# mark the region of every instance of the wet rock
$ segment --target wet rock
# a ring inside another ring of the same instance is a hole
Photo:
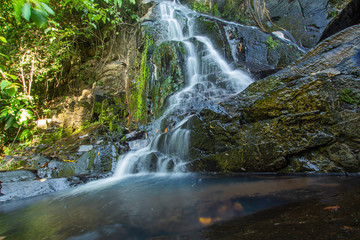
[[[320,38],[322,32],[326,27],[330,20],[329,18],[328,5],[329,0],[317,0],[319,1],[305,0],[294,1],[282,0],[278,1],[272,0],[267,0],[266,4],[271,20],[268,20],[268,25],[267,29],[271,31],[276,31],[279,29],[277,26],[284,28],[294,37],[299,45],[306,48],[311,48],[315,46]]]
[[[3,183],[14,182],[22,181],[33,180],[38,177],[31,171],[21,170],[17,170],[19,171],[14,171],[0,172],[0,178]]]
[[[215,112],[209,109],[202,110],[197,118],[193,118],[188,121],[192,134],[190,152],[195,160],[189,164],[189,169],[196,171],[228,171],[232,172],[251,171],[270,171],[293,172],[303,171],[318,172],[360,172],[358,148],[359,144],[359,133],[360,113],[357,101],[357,94],[360,90],[358,73],[360,68],[355,59],[359,51],[359,40],[360,24],[346,30],[326,40],[304,56],[298,63],[275,74],[252,84],[242,93],[219,104],[226,112]],[[350,63],[347,68],[343,62]]]
[[[180,42],[171,41],[169,42],[164,42],[155,48],[150,61],[151,65],[150,65],[153,72],[153,77],[150,83],[150,90],[152,107],[152,111],[155,117],[160,116],[162,110],[165,105],[167,98],[174,93],[179,90],[184,86],[184,73],[185,71],[184,66],[185,46]]]
[[[46,166],[39,168],[37,173],[40,178],[53,178],[90,175],[93,177],[101,177],[104,173],[108,173],[114,170],[118,155],[115,145],[109,144],[103,145],[95,145],[94,148],[78,156],[73,156],[74,160],[65,159],[53,160],[49,162]]]
[[[257,9],[257,11],[262,13],[263,17],[254,19],[255,14],[251,14],[247,1],[239,0],[232,1],[222,0],[213,0],[211,3],[207,2],[202,3],[204,9],[208,8],[210,10],[205,13],[224,19],[247,25],[257,26],[262,25],[266,31],[270,33],[276,31],[282,31],[290,39],[302,47],[309,49],[315,46],[319,40],[324,30],[330,21],[336,17],[338,11],[342,10],[345,6],[346,1],[338,1],[320,0],[316,1],[308,0],[289,1],[287,0],[266,0],[266,10],[262,9]],[[202,11],[201,6],[200,8],[197,0],[183,0],[190,6],[194,6],[194,10]]]
[[[3,196],[0,196],[0,202],[2,202],[19,199],[53,192],[67,189],[70,187],[69,183],[66,178],[60,178],[56,179],[38,180],[21,181],[13,182],[6,182],[2,183],[3,189],[2,187]]]
[[[319,40],[319,42],[320,42],[328,37],[349,27],[360,23],[360,0],[352,0],[341,12],[338,16],[332,20],[323,32]]]
[[[141,131],[134,131],[130,133],[125,135],[127,140],[127,141],[131,141],[143,139],[145,136],[145,132]]]

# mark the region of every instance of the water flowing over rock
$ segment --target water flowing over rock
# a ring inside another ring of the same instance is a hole
[[[243,93],[228,99],[218,105],[227,111],[220,113],[205,109],[186,123],[192,127],[194,139],[190,143],[191,150],[197,158],[192,164],[192,171],[270,171],[293,172],[303,171],[320,172],[358,172],[360,168],[359,150],[360,122],[359,106],[360,100],[360,66],[359,62],[360,50],[360,24],[343,31],[324,41],[308,53],[295,64],[269,77],[251,84]]]
[[[154,45],[149,51],[150,58],[149,63],[151,71],[149,72],[150,82],[152,109],[157,117],[161,111],[161,117],[150,126],[149,134],[153,140],[147,147],[131,152],[120,159],[115,176],[121,176],[134,173],[163,172],[182,172],[186,170],[186,165],[191,158],[189,151],[190,132],[184,124],[186,120],[205,107],[216,109],[216,103],[225,96],[232,95],[242,90],[251,83],[251,79],[245,72],[235,68],[228,64],[222,52],[218,52],[214,46],[213,39],[203,35],[203,30],[197,26],[199,15],[195,12],[175,2],[162,1],[153,8],[153,13],[143,25],[145,35],[152,39]],[[220,40],[217,44],[223,44]]]

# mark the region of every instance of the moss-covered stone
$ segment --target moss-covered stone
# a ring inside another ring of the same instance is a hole
[[[360,126],[359,106],[355,104],[360,87],[359,82],[359,76],[355,74],[359,69],[360,65],[352,60],[359,50],[359,45],[346,54],[341,54],[344,46],[348,46],[349,42],[357,41],[359,28],[355,27],[344,33],[343,43],[339,44],[341,34],[314,50],[322,55],[322,59],[312,53],[296,65],[284,71],[254,83],[246,90],[235,97],[223,101],[220,105],[227,113],[217,113],[210,110],[202,110],[197,121],[190,121],[193,133],[190,146],[195,160],[189,165],[189,169],[196,171],[212,171],[231,172],[254,171],[276,171],[289,173],[300,172],[360,172],[359,146]],[[305,70],[306,65],[315,61],[318,65],[309,67],[319,67],[321,71],[314,73]],[[331,63],[322,63],[335,55],[339,58]],[[300,66],[305,69],[299,72],[289,70]],[[330,64],[331,69],[324,69],[324,64]],[[346,68],[343,62],[348,63]]]
[[[162,108],[164,105],[167,98],[175,92],[181,89],[184,85],[184,56],[186,52],[185,47],[182,42],[175,42],[172,41],[168,42],[164,42],[155,48],[150,61],[153,66],[154,74],[151,83],[151,93],[152,111],[156,118],[160,116]]]

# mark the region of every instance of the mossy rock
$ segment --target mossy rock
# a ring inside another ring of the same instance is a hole
[[[184,86],[184,55],[186,54],[186,50],[184,44],[180,42],[172,41],[167,41],[169,42],[164,42],[155,48],[150,61],[153,66],[154,76],[150,84],[151,97],[152,107],[152,111],[156,118],[160,116],[162,108],[164,105],[167,98],[174,93],[179,90]]]
[[[190,144],[195,159],[189,165],[189,169],[196,171],[240,172],[247,171],[274,171],[290,173],[299,172],[360,172],[359,150],[360,120],[358,101],[358,94],[360,90],[360,77],[356,74],[360,69],[357,59],[360,44],[356,44],[349,50],[352,43],[359,41],[359,26],[354,26],[326,41],[313,50],[301,60],[298,64],[267,78],[252,84],[242,93],[235,97],[225,100],[219,104],[225,112],[215,112],[208,109],[201,112],[196,124],[191,124],[194,135],[200,136],[207,144],[205,145],[194,136]],[[313,73],[311,68],[321,70]],[[345,48],[350,51],[344,53]]]

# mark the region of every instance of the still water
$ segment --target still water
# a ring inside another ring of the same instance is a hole
[[[111,178],[94,182],[66,191],[8,203],[0,204],[0,237],[7,239],[87,239],[146,239],[157,236],[165,236],[200,229],[215,223],[247,215],[266,208],[316,196],[320,197],[324,192],[339,187],[342,181],[342,177],[331,176],[325,177],[320,177],[257,175],[241,175],[223,176],[207,174],[202,175],[194,174],[137,174],[122,178]]]

